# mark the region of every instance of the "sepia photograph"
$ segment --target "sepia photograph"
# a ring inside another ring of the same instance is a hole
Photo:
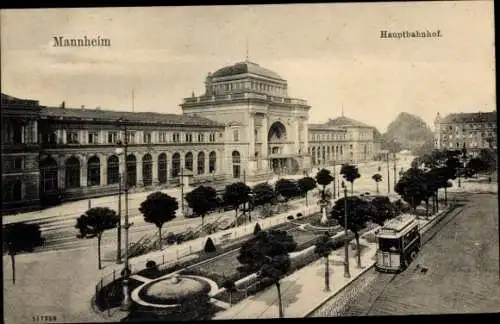
[[[500,262],[494,1],[398,1],[337,3],[0,9],[1,67],[1,213],[3,248],[3,321],[7,324],[42,323],[80,323],[361,317],[381,315],[500,314]]]

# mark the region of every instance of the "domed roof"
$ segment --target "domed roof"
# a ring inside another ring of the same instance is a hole
[[[213,77],[223,77],[236,75],[240,74],[249,73],[271,78],[276,79],[283,80],[283,78],[276,73],[268,69],[262,67],[257,64],[252,62],[247,61],[245,62],[240,62],[230,66],[222,67],[212,74]]]

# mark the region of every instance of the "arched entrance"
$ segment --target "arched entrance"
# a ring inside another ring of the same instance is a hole
[[[179,177],[181,166],[181,160],[179,152],[172,155],[172,177],[174,178]]]
[[[97,156],[93,156],[91,157],[90,157],[87,163],[87,185],[90,186],[96,186],[100,185],[100,160]]]
[[[58,165],[56,161],[51,157],[47,157],[41,161],[40,166],[40,192],[42,196],[48,193],[53,193],[58,191]]]
[[[109,184],[113,184],[118,183],[120,179],[119,168],[119,158],[115,155],[111,155],[107,160],[107,183]]]
[[[151,186],[152,184],[152,162],[153,164],[151,153],[150,155],[149,153],[144,155],[142,161],[143,185],[146,186]]]
[[[75,156],[68,158],[65,163],[65,182],[66,188],[79,188],[80,186],[80,161]]]
[[[136,164],[137,164],[136,157],[132,154],[131,154],[127,156],[126,161],[127,182],[127,185],[130,187],[136,186],[137,181]]]
[[[286,128],[283,123],[282,123],[278,121],[273,123],[269,129],[268,136],[268,142],[277,142],[285,140],[287,136],[286,129]]]
[[[167,157],[165,153],[161,153],[158,157],[158,180],[160,184],[165,184],[167,181]]]

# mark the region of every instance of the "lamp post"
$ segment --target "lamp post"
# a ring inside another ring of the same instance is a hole
[[[184,182],[183,169],[181,166],[180,173],[180,177],[181,195],[180,199],[181,201],[181,213],[184,218]]]
[[[333,198],[335,201],[336,197],[336,162],[334,159],[333,172]]]
[[[129,291],[129,283],[128,281],[130,273],[128,254],[129,242],[128,243],[129,235],[129,228],[130,226],[128,216],[128,190],[127,157],[128,138],[127,129],[127,120],[120,118],[118,122],[119,122],[120,127],[123,126],[123,131],[124,137],[123,142],[121,141],[118,142],[119,146],[123,146],[123,151],[125,163],[125,170],[123,178],[124,182],[125,208],[125,222],[124,226],[125,230],[125,260],[125,264],[123,272],[123,289],[124,299],[122,303],[122,309],[126,311],[130,309],[131,305],[131,301]]]
[[[347,188],[343,180],[341,184],[344,191],[344,219],[345,239],[345,259],[344,266],[345,264],[344,272],[344,276],[345,278],[349,278],[351,277],[350,273],[349,264],[349,254],[348,247],[349,239],[348,241],[347,216]]]

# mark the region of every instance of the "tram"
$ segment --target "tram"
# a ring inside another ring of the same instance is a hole
[[[421,238],[418,221],[415,216],[407,214],[403,214],[391,220],[376,233],[378,244],[376,267],[376,271],[395,273],[404,271],[416,256],[421,247]]]

